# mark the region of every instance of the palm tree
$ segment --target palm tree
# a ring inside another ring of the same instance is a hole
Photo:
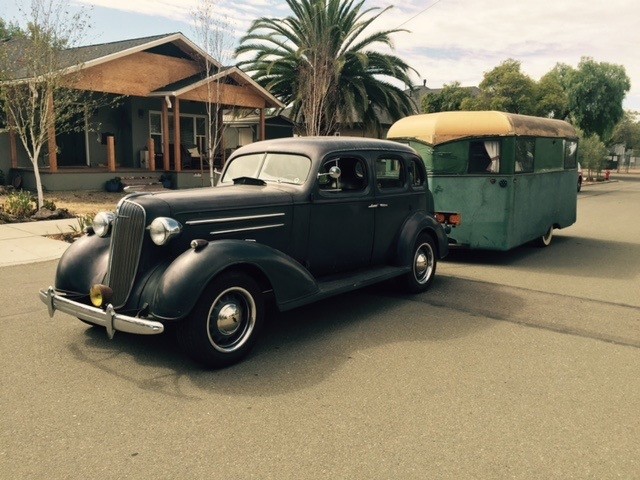
[[[292,108],[293,117],[305,126],[306,135],[324,135],[334,133],[339,122],[350,124],[361,121],[367,129],[378,127],[380,116],[385,114],[395,120],[413,112],[412,100],[393,81],[410,85],[409,73],[412,69],[399,57],[374,51],[371,47],[380,44],[393,48],[390,35],[403,30],[397,29],[362,33],[391,6],[371,15],[377,8],[363,9],[364,0],[285,0],[294,14],[283,19],[262,17],[254,21],[236,49],[236,54],[251,53],[253,57],[238,64],[253,75],[254,79]]]

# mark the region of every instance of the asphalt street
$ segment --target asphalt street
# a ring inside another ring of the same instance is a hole
[[[36,292],[53,281],[56,261],[0,268],[0,363],[2,367],[0,433],[0,477],[10,479],[61,478],[311,479],[548,478],[640,478],[640,211],[640,184],[634,176],[616,182],[585,187],[579,195],[578,223],[556,233],[551,246],[543,250],[525,246],[508,253],[456,252],[438,266],[438,275],[430,291],[416,296],[403,295],[388,284],[344,295],[273,317],[260,344],[244,362],[220,371],[205,371],[183,357],[170,336],[140,337],[118,333],[110,342],[103,331],[60,313],[50,320]]]

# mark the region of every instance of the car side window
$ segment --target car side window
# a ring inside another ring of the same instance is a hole
[[[318,183],[321,192],[326,193],[353,192],[361,192],[365,190],[368,184],[368,177],[366,163],[362,158],[346,156],[342,156],[332,158],[324,162],[319,171]],[[336,166],[340,169],[340,177],[336,179],[332,178],[329,174],[330,168]]]
[[[408,169],[409,171],[409,184],[414,188],[418,188],[422,187],[425,183],[425,173],[423,164],[421,159],[415,158],[411,158]]]
[[[397,158],[383,156],[376,159],[375,163],[376,179],[376,185],[381,190],[402,188],[405,183],[405,173],[402,160]]]

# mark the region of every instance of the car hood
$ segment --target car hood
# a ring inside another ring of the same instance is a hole
[[[201,214],[214,211],[223,210],[227,211],[252,207],[287,205],[292,203],[292,195],[284,189],[269,185],[262,186],[246,185],[229,185],[231,186],[190,189],[148,194],[137,196],[133,200],[143,206],[150,213],[155,210],[165,210],[167,206],[171,216],[177,218],[183,218],[193,214]]]

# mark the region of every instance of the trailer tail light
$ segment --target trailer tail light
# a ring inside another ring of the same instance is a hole
[[[461,214],[456,213],[442,212],[435,212],[434,216],[437,222],[442,224],[446,226],[457,226],[461,224]]]

